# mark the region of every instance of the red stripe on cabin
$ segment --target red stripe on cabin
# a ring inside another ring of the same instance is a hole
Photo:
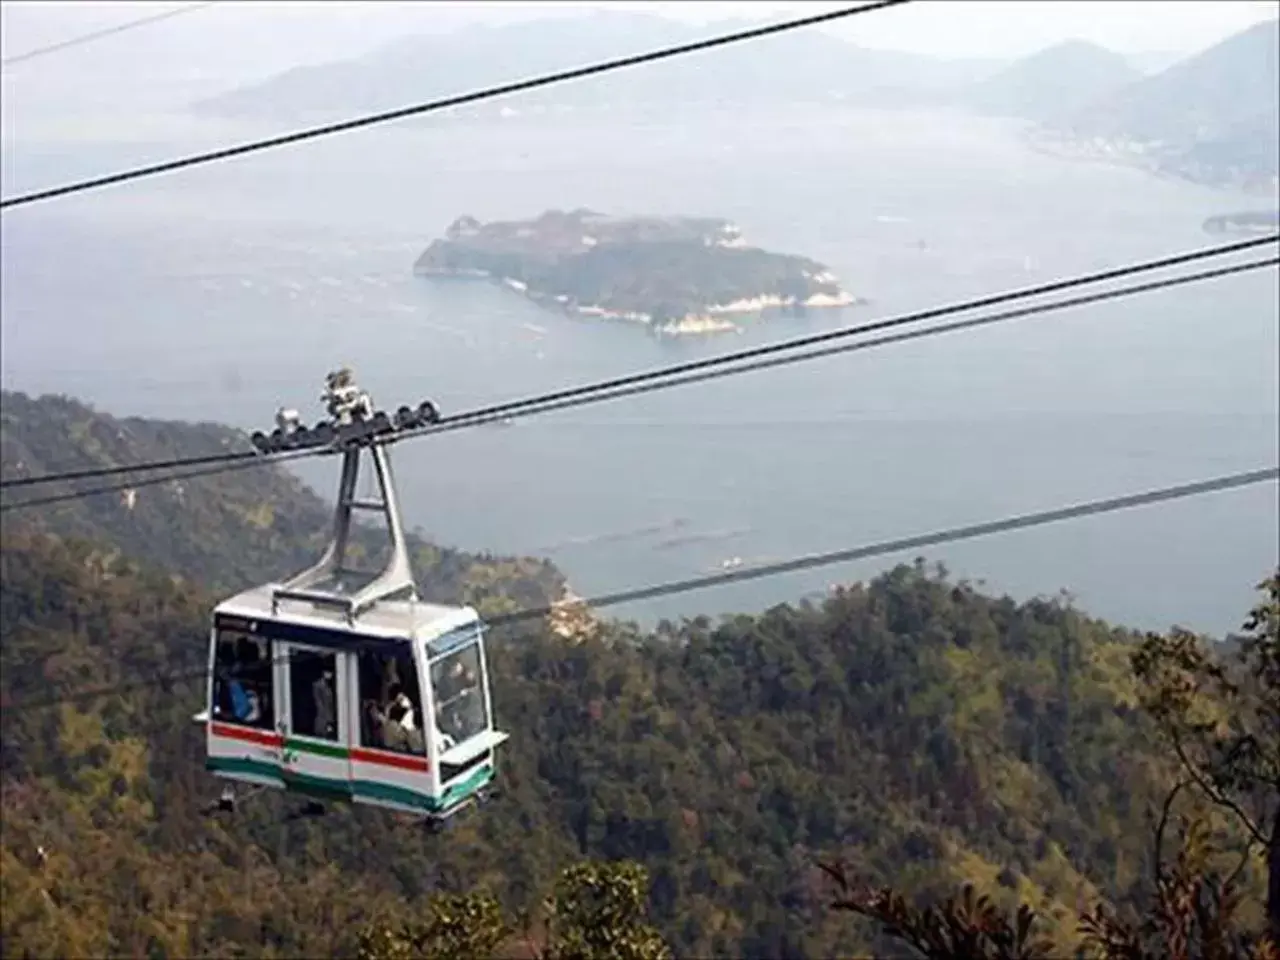
[[[283,740],[282,736],[276,732],[231,725],[214,721],[211,725],[211,731],[213,735],[250,742],[269,747],[282,747]]]
[[[350,752],[353,761],[394,767],[414,772],[426,773],[429,769],[428,762],[423,757],[353,747]]]

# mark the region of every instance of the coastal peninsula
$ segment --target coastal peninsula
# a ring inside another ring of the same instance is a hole
[[[416,260],[414,271],[419,276],[482,278],[503,285],[539,303],[580,316],[627,320],[648,326],[655,333],[675,335],[738,331],[740,319],[773,311],[797,312],[809,308],[840,307],[860,302],[843,289],[826,265],[805,257],[774,253],[746,245],[737,226],[724,219],[693,217],[615,217],[580,208],[573,211],[550,210],[531,220],[483,223],[463,215]]]
[[[1258,210],[1223,214],[1209,217],[1202,224],[1204,231],[1212,234],[1265,235],[1273,233],[1280,229],[1280,210]]]

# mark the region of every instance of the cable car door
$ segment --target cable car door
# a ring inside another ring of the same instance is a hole
[[[281,704],[280,729],[283,740],[281,769],[286,788],[321,798],[348,800],[352,795],[349,749],[351,720],[347,694],[351,654],[294,643],[281,643],[278,658],[278,696]]]

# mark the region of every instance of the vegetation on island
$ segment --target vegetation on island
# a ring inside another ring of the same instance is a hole
[[[727,221],[705,218],[613,218],[588,210],[552,211],[531,220],[482,224],[470,217],[460,218],[418,258],[414,270],[421,275],[481,277],[506,284],[538,302],[580,314],[615,317],[645,323],[659,329],[679,329],[681,324],[718,319],[725,325],[725,313],[758,313],[767,308],[842,305],[852,302],[825,265],[808,258],[774,253],[743,245],[737,228]]]
[[[1069,955],[1077,948],[1105,956],[1259,956],[1275,894],[1280,711],[1280,571],[1239,636],[1221,645],[1177,630],[1147,637],[1093,619],[1061,600],[991,597],[920,562],[835,591],[821,603],[784,604],[759,615],[662,623],[652,633],[608,620],[580,642],[565,642],[542,620],[494,636],[491,651],[496,719],[512,735],[499,764],[504,798],[436,837],[394,813],[337,807],[321,818],[292,818],[292,801],[265,791],[229,815],[208,812],[218,785],[203,772],[201,731],[191,724],[204,682],[189,666],[205,656],[212,583],[236,580],[235,535],[215,525],[190,532],[221,540],[229,566],[206,583],[133,554],[128,527],[109,524],[115,501],[85,500],[80,536],[53,535],[51,523],[5,529],[0,551],[0,951],[7,957],[130,955],[156,956],[577,957],[901,955],[905,940],[922,957],[1001,956]],[[69,432],[44,434],[46,463],[74,466],[83,452]],[[197,453],[205,427],[165,425],[177,455]],[[205,522],[224,523],[232,510],[209,489]],[[259,485],[292,483],[276,467],[262,467]],[[179,513],[157,497],[152,507],[176,522]]]

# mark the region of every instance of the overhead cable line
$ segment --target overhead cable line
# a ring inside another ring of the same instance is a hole
[[[584,600],[565,602],[498,615],[484,620],[491,628],[543,618],[569,606],[585,605],[590,608],[601,608],[680,594],[746,581],[760,579],[987,536],[1228,490],[1280,479],[1280,467],[1273,466],[1106,499],[1100,499],[1057,509],[1024,514],[993,521],[962,526],[823,553],[810,554],[775,563],[740,568],[736,570],[615,592]],[[201,679],[207,676],[208,665],[205,661],[201,666],[147,679],[78,691],[49,698],[24,698],[6,705],[11,709],[29,709],[126,692],[131,689]]]
[[[0,60],[0,66],[7,67],[69,48],[89,43],[106,37],[125,32],[161,21],[191,13],[214,5],[219,0],[204,0],[200,2],[188,4],[180,8],[138,18],[109,27],[68,38]]]
[[[808,555],[770,564],[741,568],[727,572],[612,593],[581,601],[591,607],[607,607],[685,593],[738,582],[770,577],[991,535],[1252,485],[1280,479],[1280,467],[1273,466],[1214,478],[1060,508],[958,527],[829,552]],[[552,606],[497,616],[486,622],[495,626],[546,616],[558,607]]]
[[[0,504],[0,514],[21,509],[53,505],[101,495],[121,493],[139,488],[215,475],[241,469],[270,465],[316,455],[314,450],[305,450],[277,455],[269,460],[256,454],[243,456],[232,462],[221,461],[213,465],[187,471],[169,473],[82,490],[36,498],[31,498]]]
[[[768,362],[742,363],[815,345],[855,337],[1082,286],[1221,256],[1280,241],[1279,234],[1184,253],[918,311],[865,324],[854,325],[674,365],[448,415],[428,427],[400,434],[401,438],[453,430],[521,417],[714,378],[705,371],[728,367],[714,376],[723,376],[812,359],[841,352],[974,327],[1224,276],[1277,264],[1275,257],[1106,291],[955,324],[927,328],[907,336],[899,336],[777,358]],[[208,464],[269,463],[306,456],[320,456],[334,451],[322,448],[266,455],[253,451],[230,452],[70,471],[0,480],[0,490]],[[105,488],[103,493],[170,479],[166,477]],[[12,507],[57,502],[65,497],[20,502]],[[677,379],[681,374],[703,374]]]
[[[912,0],[875,0],[862,5],[758,27],[706,39],[498,85],[483,89],[227,147],[18,195],[0,200],[0,210],[179,170],[411,117],[430,113],[629,67],[676,57],[905,4]]]
[[[390,442],[474,426],[500,419],[539,414],[751,372],[850,352],[975,328],[1130,296],[1280,265],[1280,256],[1251,261],[1054,301],[849,343],[840,343],[798,353],[773,356],[774,351],[766,347],[741,352],[757,358],[734,365],[728,365],[741,354],[714,358],[709,361],[695,361],[662,371],[660,376],[637,375],[618,379],[625,382],[618,386],[599,385],[589,393],[573,393],[558,399],[547,397],[512,405],[510,411],[499,407],[457,415],[451,420],[412,430],[392,438]],[[859,333],[873,332],[899,325],[894,320],[869,323],[857,329]],[[941,309],[928,312],[930,318],[945,314]],[[826,335],[820,334],[808,339],[825,339]],[[680,376],[680,368],[693,370]]]
[[[733,375],[745,372],[931,336],[1123,297],[1143,292],[1177,286],[1280,264],[1280,256],[1217,268],[1183,276],[1154,281],[1013,310],[847,344],[834,345],[793,356],[765,357],[737,367],[705,369],[681,377],[638,383],[611,391],[577,395],[525,407],[511,416],[531,416]],[[44,506],[149,486],[216,474],[232,470],[319,455],[325,451],[310,449],[282,453],[269,458],[256,454],[234,454],[234,462],[224,462],[181,473],[172,473],[44,497],[25,499],[0,505],[0,512]],[[504,413],[487,412],[483,416],[458,414],[449,423],[441,422],[413,436],[478,426],[508,418]]]
[[[704,369],[682,376],[632,384],[615,390],[576,395],[524,407],[510,416],[503,411],[453,415],[449,420],[407,435],[411,438],[452,430],[479,426],[511,417],[536,415],[735,375],[742,373],[947,333],[1098,302],[1253,270],[1280,264],[1280,256],[1217,268],[1183,276],[1148,282],[1077,297],[870,339],[818,348],[801,354],[762,358],[739,366]],[[324,454],[330,450],[303,449],[265,457],[259,454],[214,455],[205,458],[225,461],[194,470],[172,473],[44,497],[26,499],[0,505],[0,512],[72,501],[91,496],[123,492],[144,486],[173,482],[245,468]],[[112,472],[120,472],[120,468],[103,468]]]

